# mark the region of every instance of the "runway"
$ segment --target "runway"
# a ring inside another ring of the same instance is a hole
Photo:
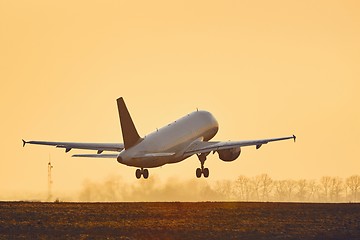
[[[0,239],[149,239],[360,239],[360,204],[349,203],[345,204],[293,203],[258,203],[236,202],[210,202],[188,203],[179,202],[161,203],[52,203],[30,202],[0,202]]]

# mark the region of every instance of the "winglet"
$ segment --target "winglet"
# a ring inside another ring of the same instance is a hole
[[[127,149],[137,144],[142,139],[139,135],[137,131],[130,115],[124,101],[122,97],[121,97],[117,99],[117,103],[119,114],[121,127],[125,149]]]
[[[27,142],[23,139],[22,138],[23,146],[24,147]]]
[[[297,136],[293,135],[294,142],[296,142],[296,137]]]

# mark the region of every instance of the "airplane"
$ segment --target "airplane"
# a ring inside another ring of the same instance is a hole
[[[123,139],[123,143],[90,143],[68,142],[30,141],[26,141],[22,138],[23,147],[27,144],[33,144],[53,146],[60,148],[64,148],[66,153],[73,149],[97,150],[97,154],[76,154],[71,157],[99,158],[110,158],[117,159],[118,162],[127,166],[136,167],[135,175],[138,180],[142,177],[146,180],[149,176],[148,168],[155,168],[168,164],[180,162],[196,154],[200,162],[200,168],[196,168],[196,177],[199,178],[203,175],[205,178],[209,177],[209,169],[204,167],[207,156],[211,153],[218,153],[219,158],[223,161],[230,162],[238,158],[241,152],[241,148],[247,146],[255,146],[257,150],[264,144],[271,142],[291,139],[296,140],[296,135],[285,137],[255,140],[237,141],[209,141],[218,133],[218,122],[210,112],[196,110],[169,124],[141,138],[137,131],[123,98],[121,97],[117,99],[117,104]],[[115,153],[103,153],[103,151],[117,152]]]

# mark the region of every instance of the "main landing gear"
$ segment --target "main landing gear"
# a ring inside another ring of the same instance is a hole
[[[140,177],[143,176],[145,180],[146,179],[149,177],[149,173],[148,169],[146,169],[140,168],[142,169],[137,169],[135,173],[136,178],[138,179],[142,178]]]
[[[199,178],[200,178],[202,174],[203,174],[206,179],[209,175],[209,170],[208,168],[204,168],[204,163],[206,159],[207,154],[202,153],[202,154],[197,155],[199,160],[201,164],[201,168],[197,168],[196,171],[196,177]]]

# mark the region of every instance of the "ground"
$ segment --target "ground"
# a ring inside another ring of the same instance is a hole
[[[177,202],[167,203],[56,203],[24,202],[0,202],[0,239],[138,239],[275,239],[360,239],[360,204],[328,204],[296,203],[255,203],[233,202],[210,202],[188,203]]]

